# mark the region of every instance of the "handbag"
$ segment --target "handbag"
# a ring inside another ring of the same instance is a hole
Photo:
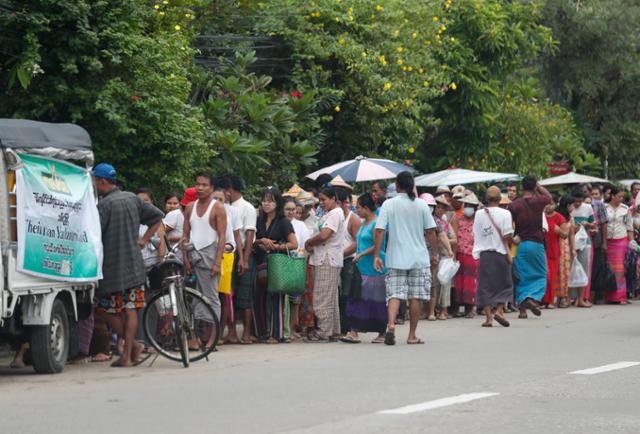
[[[274,253],[267,256],[267,292],[291,295],[300,295],[304,293],[306,288],[306,257],[297,257],[291,256],[288,251],[287,254]]]
[[[348,266],[343,268],[341,274],[342,281],[341,290],[341,296],[346,297],[352,300],[356,300],[361,298],[362,286],[362,277],[356,263],[351,262]]]
[[[502,232],[493,219],[490,212],[489,212],[488,208],[484,208],[485,211],[491,223],[496,230],[498,234],[502,240],[507,253],[506,255],[507,261],[510,266],[511,270],[512,282],[515,285],[520,282],[520,276],[510,254],[510,247],[508,241],[504,237]]]
[[[589,281],[588,276],[583,267],[581,263],[576,259],[574,259],[571,266],[570,271],[568,286],[570,288],[576,288],[583,287],[587,286]]]

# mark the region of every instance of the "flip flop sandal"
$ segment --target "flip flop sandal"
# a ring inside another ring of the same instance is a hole
[[[253,344],[253,341],[251,339],[247,340],[240,339],[239,342],[242,345],[249,345]]]
[[[541,312],[539,308],[531,301],[529,300],[525,300],[520,306],[529,310],[536,316],[541,316]]]
[[[492,327],[492,324],[490,323],[482,323],[481,326],[484,327]]]
[[[387,345],[395,345],[395,336],[394,331],[388,331],[385,333],[384,344]]]
[[[376,338],[371,341],[372,344],[380,344],[384,343],[385,339],[386,338],[382,337],[380,338]]]
[[[147,354],[143,357],[134,362],[132,366],[138,366],[145,362],[146,361],[151,357],[154,355],[152,354]]]
[[[416,345],[425,344],[425,343],[422,339],[418,338],[417,340],[413,341],[411,341],[407,340],[407,345]]]
[[[510,325],[509,321],[508,321],[504,318],[497,315],[494,315],[493,318],[494,320],[504,327],[509,327]]]
[[[427,321],[436,321],[437,319],[435,315],[430,315],[429,317],[428,315]]]
[[[345,343],[356,344],[361,342],[361,340],[350,335],[346,335],[340,339],[340,341]]]

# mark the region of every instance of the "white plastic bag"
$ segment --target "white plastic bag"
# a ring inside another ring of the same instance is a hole
[[[578,231],[575,236],[575,249],[578,251],[582,250],[586,247],[588,243],[589,237],[586,230],[584,226],[581,225],[579,230]]]
[[[574,259],[571,266],[569,278],[568,287],[573,288],[585,287],[588,283],[588,276],[581,263],[576,259]]]
[[[439,262],[439,267],[437,275],[439,282],[443,285],[450,283],[456,274],[460,266],[460,262],[452,258],[447,257],[443,259]]]

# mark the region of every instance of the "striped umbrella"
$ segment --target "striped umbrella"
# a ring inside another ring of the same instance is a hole
[[[362,156],[355,157],[355,159],[341,162],[316,171],[305,176],[314,180],[319,176],[326,173],[333,177],[340,176],[347,182],[361,182],[395,178],[397,174],[404,171],[415,172],[413,168],[390,160],[382,159],[372,159]]]
[[[416,177],[416,186],[423,187],[437,187],[443,185],[448,186],[481,183],[496,181],[518,180],[522,178],[518,174],[502,173],[486,172],[454,168],[450,168],[441,171]]]

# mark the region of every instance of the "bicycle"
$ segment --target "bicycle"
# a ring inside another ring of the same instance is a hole
[[[171,360],[182,362],[185,368],[189,367],[190,363],[206,358],[214,351],[219,338],[220,329],[219,320],[213,309],[212,304],[197,291],[186,286],[184,275],[184,266],[175,253],[181,244],[179,243],[170,249],[160,262],[154,265],[150,273],[161,276],[160,287],[149,300],[143,312],[143,329],[148,341],[159,354]]]

